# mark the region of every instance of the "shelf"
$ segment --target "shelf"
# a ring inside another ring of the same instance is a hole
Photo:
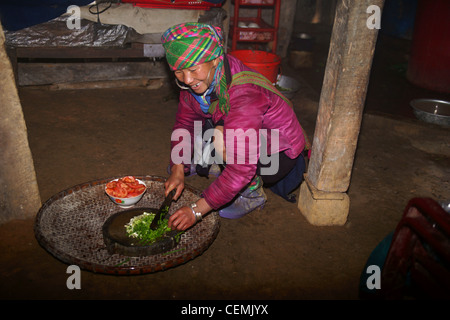
[[[280,6],[281,0],[234,0],[234,17],[232,17],[230,25],[230,36],[232,41],[232,45],[231,49],[232,51],[236,50],[237,42],[259,42],[264,43],[273,42],[272,48],[272,52],[275,53],[277,44],[277,35],[279,23]],[[261,9],[268,9],[273,7],[273,21],[271,25],[262,19]],[[245,7],[248,9],[253,9],[257,10],[257,17],[240,17],[239,12],[240,7]]]
[[[276,0],[240,0],[238,1],[239,6],[272,6],[275,4]],[[233,3],[237,3],[234,0]]]
[[[237,41],[248,42],[268,42],[273,41],[274,37],[275,29],[270,25],[261,19],[248,17],[245,18],[243,17],[238,19],[238,27],[235,27],[234,24],[230,24],[232,29],[236,28]],[[257,24],[259,27],[248,27],[249,24]],[[232,39],[234,36],[234,31],[231,34]],[[241,25],[245,25],[247,27],[241,27]]]

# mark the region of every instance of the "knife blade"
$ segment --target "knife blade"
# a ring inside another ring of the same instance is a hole
[[[158,210],[150,226],[151,229],[153,230],[157,229],[159,223],[161,219],[163,219],[168,212],[174,195],[175,195],[176,190],[174,189],[167,195],[161,206]],[[161,218],[162,213],[164,213],[164,214]]]

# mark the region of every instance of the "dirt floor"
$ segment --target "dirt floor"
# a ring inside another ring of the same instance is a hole
[[[289,203],[267,190],[268,202],[264,209],[237,220],[221,219],[220,231],[214,242],[203,254],[188,262],[166,271],[137,276],[114,276],[81,271],[81,290],[70,290],[66,287],[67,267],[38,244],[33,233],[33,220],[16,220],[0,225],[0,298],[5,299],[293,299],[358,299],[358,285],[366,260],[380,241],[395,228],[408,201],[414,197],[431,197],[437,200],[450,199],[450,130],[416,121],[408,106],[408,100],[425,95],[449,99],[447,95],[430,92],[410,84],[397,66],[407,63],[408,41],[382,37],[379,41],[349,190],[350,210],[347,223],[343,226],[319,227],[309,224],[294,203]],[[171,128],[178,104],[170,85],[158,90],[138,88],[82,90],[54,90],[23,88],[19,91],[25,117],[42,200],[44,202],[56,193],[83,182],[114,176],[131,175],[150,175],[167,176]],[[309,135],[313,135],[329,35],[321,31],[313,68],[293,70],[284,60],[284,73],[300,80],[301,88],[293,99],[297,115]],[[187,179],[187,183],[201,190],[213,180],[195,176]]]

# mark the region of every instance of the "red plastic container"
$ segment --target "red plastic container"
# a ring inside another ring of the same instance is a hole
[[[272,5],[274,4],[274,0],[239,0],[239,3],[242,5]]]
[[[278,55],[271,53],[263,51],[253,50],[236,50],[230,52],[230,56],[231,55],[237,58],[243,62],[247,66],[259,72],[273,83],[277,83],[277,77],[279,73],[280,69],[281,59]]]
[[[407,76],[408,80],[417,86],[436,91],[450,93],[450,38],[449,34],[450,28],[450,0],[420,0],[418,5],[412,42],[411,55],[408,67]]]
[[[136,6],[148,8],[156,8],[175,9],[179,9],[202,10],[208,10],[212,7],[221,7],[223,3],[216,4],[204,1],[186,0],[173,0],[175,1],[169,0],[121,0],[122,3],[131,3]]]

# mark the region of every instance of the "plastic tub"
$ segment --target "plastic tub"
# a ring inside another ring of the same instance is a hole
[[[269,52],[254,50],[237,50],[230,52],[230,54],[242,61],[245,65],[259,72],[273,83],[276,83],[279,72],[281,62],[281,58],[277,55]]]
[[[450,25],[450,20],[449,16],[450,8],[450,1],[446,0],[419,0],[418,5],[414,28],[413,37],[411,44],[411,55],[408,63],[407,78],[411,83],[420,87],[439,92],[450,93],[450,39],[449,35]]]

